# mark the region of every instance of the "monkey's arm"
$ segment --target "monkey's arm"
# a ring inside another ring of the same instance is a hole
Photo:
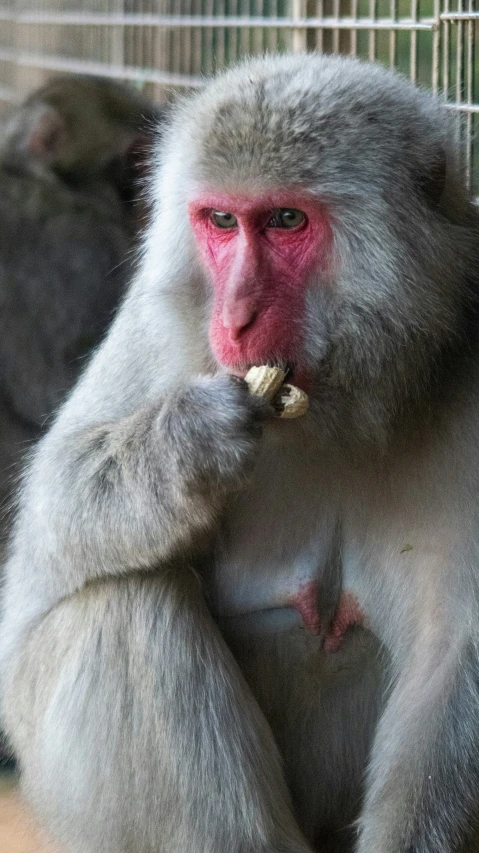
[[[82,850],[127,851],[130,836],[140,851],[158,850],[167,836],[172,851],[259,853],[310,853],[295,823],[273,736],[204,602],[202,590],[186,564],[188,551],[194,551],[194,536],[210,524],[220,499],[244,477],[243,466],[252,449],[258,428],[245,386],[224,377],[195,384],[110,426],[99,427],[71,437],[70,453],[55,484],[56,495],[36,492],[37,519],[29,518],[37,535],[29,538],[27,516],[10,567],[6,606],[5,647],[14,646],[19,625],[26,633],[3,666],[4,710],[9,734],[21,757],[26,787],[32,790],[31,771],[40,762],[41,803],[62,829],[60,840],[67,846],[80,839]],[[39,623],[22,624],[40,604],[47,585],[45,573],[54,587],[46,591],[56,602],[45,602]],[[20,729],[25,719],[25,707],[33,737],[26,742]],[[208,446],[206,421],[210,420],[212,445]],[[139,842],[147,832],[152,846]],[[199,429],[199,445],[190,444]],[[56,451],[69,453],[63,441]],[[16,570],[24,577],[18,588]],[[51,446],[42,461],[47,467]],[[156,571],[138,571],[154,565]]]
[[[167,838],[169,851],[200,853],[310,853],[295,823],[273,737],[213,619],[187,562],[203,532],[212,526],[222,502],[242,483],[259,437],[261,419],[270,413],[269,405],[249,395],[245,384],[225,376],[181,383],[174,389],[148,393],[134,381],[131,366],[123,371],[111,358],[107,343],[42,444],[32,466],[8,572],[3,645],[4,711],[10,736],[22,762],[26,788],[36,800],[40,814],[61,829],[60,840],[68,847],[88,851],[161,850]],[[91,424],[93,413],[100,411],[110,419],[97,426]],[[137,408],[135,396],[155,399]],[[28,733],[24,738],[22,708],[26,709]],[[82,412],[88,399],[88,425]]]
[[[157,567],[175,558],[194,554],[213,525],[228,496],[243,485],[261,430],[261,421],[273,411],[267,402],[249,395],[246,383],[224,376],[197,380],[160,395],[156,401],[116,421],[64,431],[56,425],[41,445],[34,461],[26,496],[27,510],[18,527],[17,542],[29,565],[38,565],[43,578],[46,574],[55,585],[54,598],[74,592],[90,580],[106,575],[117,575],[134,570]],[[44,537],[32,541],[27,533],[33,529],[48,531],[48,549],[43,550]],[[55,488],[48,479],[47,471],[55,472]]]

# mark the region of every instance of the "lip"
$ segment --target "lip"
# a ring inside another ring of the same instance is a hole
[[[275,366],[279,367],[283,370],[285,370],[287,379],[289,380],[290,375],[292,375],[290,370],[286,370],[282,365],[275,365],[271,362],[267,361],[259,360],[256,362],[252,363],[245,366],[235,366],[223,365],[224,369],[231,375],[236,376],[241,378],[245,378],[249,370],[253,367],[258,367],[262,365]]]
[[[248,371],[248,368],[228,368],[227,366],[227,372],[231,375],[239,377],[244,379]]]
[[[308,394],[312,385],[312,377],[310,372],[304,369],[291,366],[286,373],[286,382],[299,388]],[[250,367],[260,365],[251,365],[244,367],[238,367],[223,365],[224,369],[231,375],[244,379],[247,374]]]

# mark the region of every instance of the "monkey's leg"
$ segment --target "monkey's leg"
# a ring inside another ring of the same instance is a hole
[[[452,636],[450,625],[445,625],[435,633],[434,645],[423,637],[413,648],[409,661],[390,698],[378,729],[370,767],[368,792],[361,822],[362,832],[357,853],[456,853],[460,850],[474,850],[462,844],[476,806],[479,787],[479,730],[478,726],[479,690],[479,649],[477,638]]]
[[[73,853],[261,853],[308,853],[294,820],[276,748],[267,724],[209,614],[194,577],[179,567],[156,574],[146,573],[99,581],[57,604],[31,634],[16,661],[16,673],[6,701],[9,726],[22,764],[24,789],[37,812],[55,838]]]
[[[283,632],[250,633],[237,630],[241,620],[235,620],[236,632],[227,632],[228,643],[271,727],[282,757],[287,781],[301,829],[321,853],[352,853],[357,836],[354,826],[360,807],[364,786],[364,772],[382,702],[384,657],[374,636],[360,628],[350,630],[339,650],[333,653],[325,653],[318,638],[299,626]]]

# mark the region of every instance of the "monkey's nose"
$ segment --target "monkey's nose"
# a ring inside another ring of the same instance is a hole
[[[235,300],[233,302],[225,304],[223,311],[222,321],[225,328],[228,332],[229,336],[232,341],[237,341],[245,331],[253,325],[256,319],[258,313],[256,300],[247,297]]]

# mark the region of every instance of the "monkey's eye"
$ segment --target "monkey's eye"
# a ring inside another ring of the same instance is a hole
[[[224,229],[233,228],[237,226],[237,221],[236,217],[232,214],[228,212],[212,211],[210,215],[211,220],[216,227]]]
[[[306,220],[306,215],[301,211],[297,209],[281,208],[272,211],[270,218],[267,223],[267,228],[276,228],[291,229],[303,224]]]

